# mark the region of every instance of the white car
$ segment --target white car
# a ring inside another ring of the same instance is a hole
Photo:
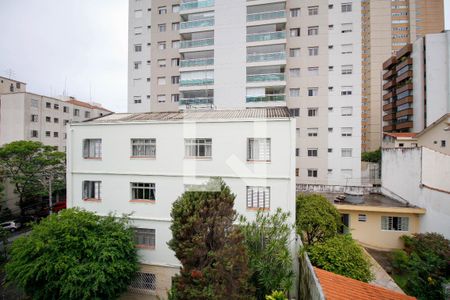
[[[21,227],[21,224],[15,221],[9,221],[0,224],[3,228],[3,229],[8,230],[11,232],[15,232],[17,230]]]

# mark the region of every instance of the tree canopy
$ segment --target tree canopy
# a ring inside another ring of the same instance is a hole
[[[75,209],[66,209],[57,214],[51,215],[34,226],[29,235],[21,237],[14,241],[10,253],[10,260],[6,266],[7,280],[15,283],[27,293],[33,299],[66,299],[70,300],[87,299],[115,299],[127,288],[138,269],[137,253],[134,243],[134,236],[133,229],[129,226],[127,218],[120,218],[112,216],[102,217],[86,211]]]
[[[335,236],[342,225],[340,214],[334,206],[323,196],[316,194],[305,194],[297,196],[296,209],[297,214],[296,217],[297,231],[305,240],[305,241],[309,246],[317,242],[322,242],[331,237]]]
[[[173,238],[168,244],[182,264],[180,274],[176,275],[173,280],[172,290],[170,294],[171,299],[196,299],[200,300],[213,299],[251,299],[252,295],[248,283],[249,277],[247,252],[244,243],[244,237],[239,228],[233,225],[237,215],[233,208],[235,196],[221,179],[213,179],[200,191],[185,191],[173,204],[171,213],[172,221],[171,229]]]

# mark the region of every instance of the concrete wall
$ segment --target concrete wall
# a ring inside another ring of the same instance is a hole
[[[420,232],[438,232],[449,238],[450,236],[450,180],[450,156],[442,154],[426,148],[410,148],[408,149],[383,149],[382,158],[382,192],[387,195],[401,200],[405,200],[412,204],[426,209],[426,213],[420,219]]]
[[[423,134],[418,137],[418,141],[420,146],[426,147],[432,150],[443,153],[443,154],[450,155],[450,131],[445,131],[446,128],[449,127],[450,117],[438,124],[432,128],[427,129],[427,131]],[[444,147],[442,141],[446,142]]]

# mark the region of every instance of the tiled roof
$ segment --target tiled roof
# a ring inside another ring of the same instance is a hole
[[[412,300],[416,298],[383,288],[349,278],[323,270],[322,269],[314,268],[316,274],[318,278],[326,299],[329,300],[403,300]]]
[[[121,122],[170,121],[191,120],[195,120],[240,119],[285,119],[289,118],[289,110],[285,107],[269,107],[267,108],[253,108],[229,110],[196,110],[173,112],[161,112],[139,113],[121,113],[109,115],[101,118],[96,119],[90,122]]]
[[[416,137],[417,133],[412,133],[408,132],[406,133],[383,133],[386,135],[398,138],[401,137],[399,138],[403,137],[412,138]]]
[[[81,101],[74,99],[72,99],[65,102],[70,103],[79,106],[85,107],[91,109],[97,109],[110,112],[109,110],[99,106],[89,104],[89,103]]]

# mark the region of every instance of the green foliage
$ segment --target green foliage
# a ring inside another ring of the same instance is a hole
[[[168,244],[182,264],[181,273],[173,278],[173,288],[170,294],[171,299],[196,299],[200,300],[213,299],[252,299],[249,283],[248,258],[244,243],[244,237],[239,228],[233,225],[237,215],[233,208],[235,196],[221,179],[213,179],[200,191],[186,191],[173,203],[171,215],[173,221],[171,227],[172,239]]]
[[[271,295],[268,295],[264,298],[267,300],[287,300],[289,299],[285,296],[284,292],[280,291],[273,291]]]
[[[0,263],[7,260],[7,251],[9,242],[10,232],[6,230],[2,227],[0,225],[0,242],[2,243],[3,251],[3,252],[0,257]]]
[[[373,275],[370,270],[370,264],[365,254],[360,246],[352,239],[350,235],[338,235],[329,239],[322,243],[318,243],[308,248],[308,254],[312,264],[317,267],[325,270],[361,281],[368,282],[373,279]]]
[[[8,208],[7,207],[0,210],[0,222],[11,221],[9,220],[13,219],[13,215],[12,211]]]
[[[309,246],[317,242],[322,242],[336,235],[340,227],[342,226],[341,221],[341,216],[335,207],[323,196],[316,194],[312,194],[306,195],[305,194],[297,196],[296,207],[296,219],[297,231]]]
[[[65,188],[65,153],[56,151],[55,147],[43,145],[42,143],[31,141],[15,141],[0,147],[0,169],[3,173],[15,187],[16,192],[19,196],[19,206],[23,212],[23,208],[32,197],[47,195],[47,183],[52,177],[53,191],[61,190]]]
[[[265,296],[275,289],[286,292],[291,288],[293,281],[293,273],[292,258],[289,250],[291,233],[292,226],[288,224],[289,213],[284,213],[281,209],[277,209],[276,213],[271,215],[258,210],[255,221],[249,223],[242,215],[240,220],[242,231],[245,237],[245,243],[249,257],[249,265],[251,273],[250,284],[255,287],[257,299],[265,300]]]
[[[137,254],[134,242],[133,229],[129,226],[128,219],[111,216],[101,217],[86,211],[75,209],[66,209],[43,220],[38,224],[33,224],[33,229],[28,236],[21,237],[14,241],[10,253],[10,261],[6,266],[7,280],[15,283],[27,293],[33,299],[115,299],[127,288],[138,269]]]
[[[361,160],[366,162],[370,162],[377,163],[381,162],[382,156],[382,154],[381,149],[376,150],[371,152],[363,152],[361,155]]]
[[[402,287],[407,293],[421,299],[445,299],[444,290],[442,284],[450,280],[450,241],[446,239],[442,235],[435,233],[426,233],[424,234],[416,234],[412,236],[403,236],[402,238],[405,244],[405,251],[397,251],[393,253],[393,264],[395,273],[402,277],[406,277]]]

